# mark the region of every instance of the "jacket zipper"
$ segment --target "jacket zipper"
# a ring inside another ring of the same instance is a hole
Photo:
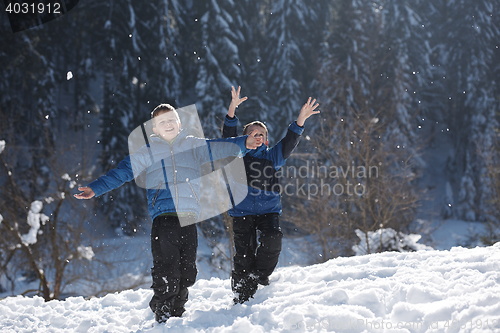
[[[177,176],[175,159],[173,151],[173,146],[169,143],[172,160],[172,166],[174,177],[173,181],[174,179],[175,199],[176,199],[175,206],[177,210],[178,204],[178,199],[179,201],[178,195]],[[157,191],[153,199],[152,203],[152,207],[154,207],[157,198],[161,189],[161,186],[165,183],[160,183],[157,188]],[[197,202],[199,202],[199,201],[194,190],[191,185],[192,184],[189,184],[195,195]]]
[[[175,159],[172,145],[170,145],[170,148],[172,160],[172,165],[174,177],[174,181],[175,197],[175,209],[177,210],[179,198],[178,194],[177,181],[177,176]]]
[[[189,185],[193,193],[198,204],[199,206],[200,204],[200,202],[198,196],[196,194],[196,192],[195,192],[193,187],[189,180],[187,180],[187,182]]]

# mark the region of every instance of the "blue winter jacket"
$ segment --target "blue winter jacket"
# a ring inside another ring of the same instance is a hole
[[[278,170],[285,164],[286,160],[290,155],[299,142],[304,129],[295,122],[290,124],[286,135],[276,145],[271,148],[263,145],[256,149],[249,151],[244,157],[244,162],[247,180],[248,190],[248,194],[242,202],[238,203],[228,212],[230,216],[237,217],[251,215],[260,215],[270,213],[278,213],[281,215],[282,210],[281,201],[281,188],[277,174]],[[223,138],[237,137],[237,127],[238,117],[231,118],[226,115],[223,130]]]
[[[191,214],[198,218],[201,210],[200,203],[200,178],[202,174],[202,165],[209,162],[233,156],[240,156],[249,151],[246,147],[246,136],[228,139],[220,139],[208,140],[187,135],[187,131],[183,128],[172,144],[156,136],[151,136],[149,144],[142,147],[124,159],[113,169],[88,185],[98,196],[117,188],[145,172],[145,187],[147,191],[147,199],[149,214],[152,220],[159,215],[166,213]]]

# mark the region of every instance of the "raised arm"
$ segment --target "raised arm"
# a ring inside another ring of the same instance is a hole
[[[304,123],[311,115],[316,114],[321,112],[315,110],[319,105],[316,101],[316,99],[312,100],[310,96],[308,101],[303,105],[296,121],[291,123],[285,136],[275,146],[270,149],[270,153],[274,162],[274,166],[277,170],[282,166],[298,144],[304,129]]]
[[[231,103],[228,109],[228,112],[225,118],[223,129],[222,138],[237,137],[237,127],[238,119],[235,115],[235,109],[242,103],[247,99],[247,97],[239,98],[241,87],[239,86],[237,92],[233,85],[231,90],[232,99]]]

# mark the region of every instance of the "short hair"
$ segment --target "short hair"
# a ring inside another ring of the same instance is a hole
[[[154,108],[154,109],[151,113],[151,119],[153,119],[158,116],[164,113],[169,112],[174,112],[176,119],[180,124],[180,119],[178,114],[175,108],[169,104],[163,103]],[[155,122],[153,120],[153,126],[155,126]]]
[[[256,125],[261,127],[264,128],[266,136],[266,140],[268,136],[268,130],[265,124],[259,121],[254,121],[245,125],[243,129],[243,135],[246,135],[249,127],[253,125]]]

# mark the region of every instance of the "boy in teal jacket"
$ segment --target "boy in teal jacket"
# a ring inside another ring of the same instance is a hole
[[[212,161],[245,154],[250,149],[256,148],[261,144],[252,136],[255,132],[249,135],[232,139],[224,139],[207,140],[187,135],[187,131],[181,128],[179,116],[174,108],[167,104],[159,104],[151,114],[155,136],[151,137],[147,144],[120,162],[117,167],[84,187],[79,187],[81,193],[73,195],[79,199],[87,199],[104,194],[130,181],[145,171],[146,175],[147,200],[149,213],[152,219],[151,244],[153,260],[152,275],[154,295],[150,302],[150,306],[158,322],[163,322],[172,316],[181,316],[185,310],[184,306],[188,299],[188,288],[194,284],[197,273],[196,264],[197,232],[195,223],[200,215],[200,189],[201,165]]]

